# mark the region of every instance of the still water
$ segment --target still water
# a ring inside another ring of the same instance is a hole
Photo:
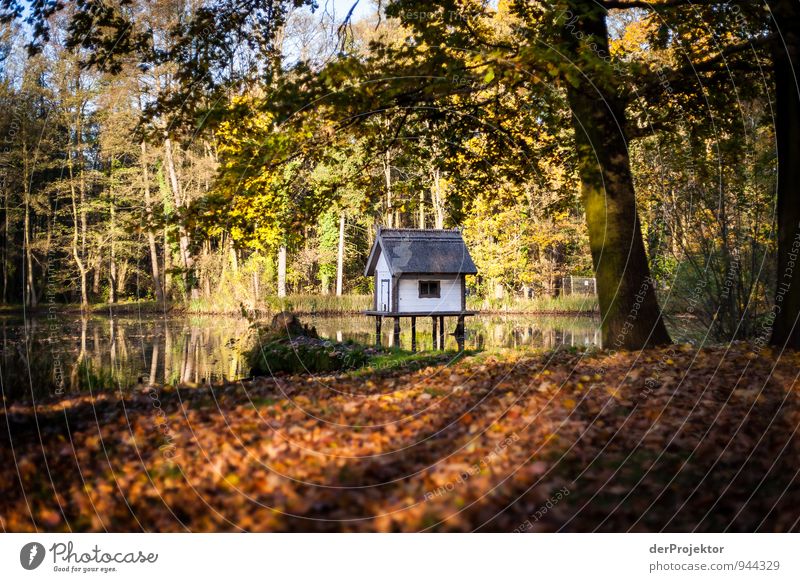
[[[0,374],[4,398],[11,399],[38,397],[94,389],[126,389],[140,382],[167,384],[215,382],[246,377],[250,371],[244,356],[254,341],[253,327],[246,319],[220,316],[191,316],[175,317],[151,316],[87,317],[60,315],[57,320],[40,317],[24,319],[12,317],[0,318]],[[509,348],[551,348],[562,345],[578,346],[599,345],[598,319],[581,316],[484,315],[467,319],[466,349]],[[353,340],[360,343],[374,343],[374,320],[365,316],[320,316],[301,318],[303,322],[314,326],[320,336],[337,341]],[[427,318],[417,321],[418,350],[427,350],[432,348],[431,323]],[[455,321],[446,319],[448,349],[457,349],[453,333]],[[408,321],[404,319],[400,347],[409,348],[411,340]],[[389,345],[391,340],[391,321],[383,325],[383,345]]]

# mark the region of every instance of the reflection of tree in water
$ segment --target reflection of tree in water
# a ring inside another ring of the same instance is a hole
[[[507,316],[478,318],[468,333],[468,342],[471,336],[476,336],[475,348],[505,348],[522,349],[539,348],[550,349],[565,345],[570,346],[581,346],[600,345],[600,335],[596,319],[585,317],[540,317]]]
[[[68,392],[103,390],[130,390],[138,384],[198,384],[236,379],[246,376],[249,370],[243,356],[251,340],[249,321],[240,318],[198,317],[167,319],[162,317],[130,318],[92,316],[49,320],[44,317],[1,320],[2,344],[0,367],[5,397],[30,399],[31,389],[36,399]],[[468,320],[466,348],[471,349],[512,348],[551,348],[563,345],[590,345],[600,343],[595,319],[579,317],[480,316]],[[365,317],[317,317],[312,320],[321,336],[339,341],[350,340],[370,345],[374,340],[373,322]],[[418,323],[418,344],[422,350],[431,349],[433,342],[430,318],[419,318]],[[410,326],[404,326],[400,345],[410,347]],[[447,335],[447,349],[456,349],[455,337]],[[386,329],[385,346],[391,331]],[[448,334],[455,330],[451,324]]]
[[[249,324],[246,320],[233,318],[137,319],[110,317],[73,318],[57,323],[41,318],[22,320],[5,319],[0,322],[2,337],[0,369],[5,397],[30,399],[31,389],[35,398],[42,398],[68,392],[115,389],[127,391],[138,384],[161,384],[218,382],[242,377],[247,373],[242,352],[248,347]]]
[[[537,348],[552,348],[563,345],[580,346],[601,344],[597,319],[582,316],[570,317],[550,317],[517,315],[495,316],[468,317],[466,329],[466,349],[512,348],[520,349]],[[374,323],[366,317],[315,317],[314,324],[322,337],[349,339],[360,343],[371,344],[374,340]],[[431,319],[422,317],[417,320],[418,345],[423,349],[430,349],[433,343]],[[401,327],[401,347],[409,348],[411,342],[410,323]],[[448,322],[446,348],[457,349],[455,338],[451,334],[455,328],[454,323]],[[383,326],[383,345],[388,345],[391,338],[390,326]]]

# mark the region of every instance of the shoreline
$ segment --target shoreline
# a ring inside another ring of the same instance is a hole
[[[84,313],[90,316],[108,316],[111,310],[117,315],[141,313],[152,314],[167,314],[181,316],[211,316],[246,317],[241,311],[231,310],[194,310],[178,304],[163,306],[135,304],[124,304],[91,306],[85,311],[75,305],[69,304],[56,309],[55,313],[63,315],[80,315]],[[556,310],[488,309],[477,311],[476,315],[543,316],[554,316],[563,317],[572,316],[599,317],[599,310]],[[48,315],[53,306],[30,308],[24,308],[16,306],[2,306],[0,310],[0,316],[20,316],[42,317]],[[299,317],[316,316],[343,316],[364,315],[362,310],[337,310],[327,309],[313,310],[301,309],[290,311]],[[282,312],[278,310],[257,310],[249,311],[247,316],[256,319],[268,318]]]

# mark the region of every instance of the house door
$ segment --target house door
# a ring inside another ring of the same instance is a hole
[[[379,301],[380,310],[386,312],[390,311],[389,307],[390,303],[390,299],[389,295],[390,293],[389,280],[383,279],[385,280],[381,280],[380,290]]]

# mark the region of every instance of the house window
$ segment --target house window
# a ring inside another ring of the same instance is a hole
[[[440,281],[419,281],[419,298],[440,298]]]

